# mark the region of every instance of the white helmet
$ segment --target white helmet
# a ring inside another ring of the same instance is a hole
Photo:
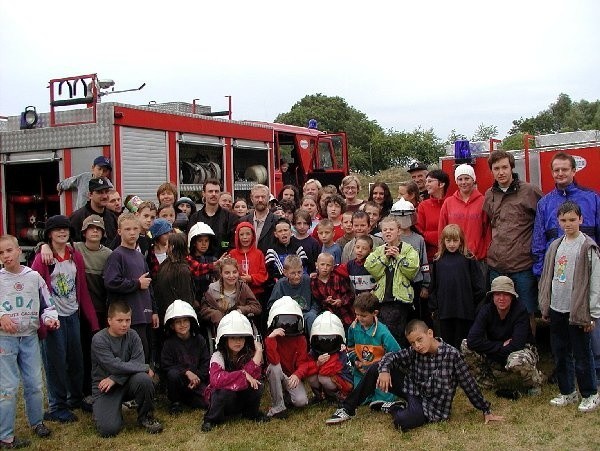
[[[401,198],[393,204],[390,210],[390,215],[401,216],[406,216],[411,215],[415,213],[415,208],[413,204],[405,199]]]
[[[311,350],[317,354],[332,354],[340,351],[343,343],[345,343],[345,333],[343,325],[340,319],[334,314],[326,310],[316,318],[310,332],[310,340]]]
[[[310,333],[310,339],[312,340],[313,336],[318,335],[339,335],[345,343],[346,338],[343,324],[339,317],[329,311],[326,311],[317,316],[317,317],[314,321]]]
[[[191,227],[188,234],[188,249],[191,245],[192,241],[194,237],[208,235],[214,237],[215,234],[212,228],[207,224],[203,222],[198,222]]]
[[[289,296],[284,296],[273,303],[269,312],[267,321],[267,325],[269,329],[283,328],[288,336],[300,335],[304,332],[303,314],[298,302]]]
[[[242,336],[248,336],[253,337],[253,330],[250,322],[247,317],[236,310],[234,310],[223,317],[219,323],[217,328],[216,343],[218,344],[222,337],[226,337],[233,336],[237,337]]]
[[[165,315],[164,320],[165,326],[172,319],[176,318],[189,317],[194,319],[195,325],[198,325],[197,315],[193,308],[188,302],[178,299],[170,304],[167,309]]]

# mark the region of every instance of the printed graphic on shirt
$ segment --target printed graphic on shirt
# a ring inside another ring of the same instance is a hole
[[[566,255],[562,255],[558,260],[558,264],[556,267],[555,274],[556,280],[560,283],[565,283],[566,281],[566,269],[568,262]]]
[[[293,296],[293,298],[298,304],[302,310],[305,310],[307,307],[307,303],[306,299],[302,296],[300,295],[296,295],[298,296]]]
[[[59,273],[53,278],[52,283],[52,293],[59,297],[64,298],[70,298],[75,292],[75,279],[68,274],[64,273]]]

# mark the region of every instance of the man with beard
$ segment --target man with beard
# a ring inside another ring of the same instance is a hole
[[[278,218],[268,209],[268,204],[270,192],[268,187],[262,184],[256,184],[251,188],[250,199],[254,208],[249,214],[241,218],[241,222],[248,222],[254,225],[257,240],[256,245],[262,252],[266,254],[267,250],[271,248],[273,243],[273,233],[275,224]]]
[[[207,179],[203,185],[204,206],[199,210],[190,216],[188,224],[188,230],[199,221],[209,225],[215,233],[217,243],[217,249],[211,249],[211,254],[218,258],[228,250],[233,242],[234,233],[238,223],[238,217],[232,213],[224,209],[219,206],[219,198],[221,191],[220,182],[216,179]]]

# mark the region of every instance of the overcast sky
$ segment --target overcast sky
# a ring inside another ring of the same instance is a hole
[[[16,115],[29,104],[44,112],[49,110],[48,79],[90,73],[115,80],[115,89],[128,89],[147,83],[143,91],[105,97],[109,101],[138,104],[198,99],[216,110],[226,110],[226,95],[233,95],[233,119],[272,120],[306,95],[318,93],[340,97],[386,128],[411,131],[416,127],[432,128],[444,140],[452,128],[470,137],[480,123],[497,125],[502,138],[516,118],[536,115],[565,91],[574,100],[600,98],[600,2],[595,0],[411,1],[172,1],[168,2],[112,0],[85,2],[0,0],[0,115]]]

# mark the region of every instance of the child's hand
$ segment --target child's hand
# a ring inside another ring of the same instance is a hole
[[[106,377],[99,382],[98,387],[101,392],[105,393],[109,391],[115,384],[115,380],[114,382],[110,377]]]
[[[261,342],[255,339],[254,343],[255,347],[255,353],[258,352],[262,353],[263,351],[263,346]]]
[[[398,256],[399,254],[399,249],[397,246],[387,245],[385,247],[385,256],[389,257],[390,258],[394,258]]]
[[[330,359],[330,355],[328,354],[321,354],[317,359],[317,364],[318,366],[322,366],[324,364]]]
[[[148,289],[151,283],[152,280],[149,276],[148,278],[149,272],[147,272],[140,276],[139,280],[138,278],[140,285],[140,289],[144,290]]]
[[[504,417],[502,416],[495,415],[490,412],[489,414],[485,414],[484,412],[484,423],[487,424],[493,421],[504,421]]]
[[[381,372],[378,377],[376,385],[380,390],[387,393],[392,386],[391,378],[390,373],[385,372]]]
[[[147,372],[147,374],[148,374],[150,378],[154,378],[155,374],[153,370],[150,367]]]
[[[293,375],[289,377],[287,381],[289,390],[290,389],[294,389],[299,385],[300,381],[300,380],[297,375]]]
[[[423,299],[428,299],[429,297],[429,289],[426,287],[422,287],[420,291],[420,297]]]
[[[260,382],[245,371],[242,372],[245,374],[246,379],[251,387],[256,390],[257,389],[259,388]]]
[[[156,329],[159,328],[159,323],[160,325],[159,318],[158,314],[154,313],[153,315],[152,313],[152,328]]]
[[[14,322],[12,320],[7,314],[4,314],[0,319],[0,328],[6,332],[6,333],[13,334],[17,332],[17,324]]]
[[[276,328],[271,332],[269,336],[270,338],[274,338],[279,336],[281,337],[285,336],[285,332],[283,328]]]
[[[252,281],[252,277],[248,274],[243,274],[241,275],[240,276],[240,280],[245,281],[243,282],[250,283]]]
[[[341,306],[342,303],[341,299],[337,299],[333,300],[333,298],[330,303],[331,303],[332,306],[337,307]]]
[[[185,374],[189,381],[188,387],[189,389],[193,389],[197,387],[200,383],[200,379],[196,374],[189,370],[185,372]]]
[[[52,330],[56,330],[59,329],[60,325],[60,323],[58,319],[55,319],[49,318],[45,320],[45,326]]]
[[[312,279],[316,278],[317,277],[317,273],[315,272],[311,272],[313,273],[310,273],[309,277]]]
[[[40,249],[40,253],[42,262],[43,263],[47,265],[51,265],[53,263],[54,259],[53,253],[52,250],[48,244],[43,244]]]
[[[508,346],[511,342],[512,338],[509,339],[508,338],[505,342],[504,340],[503,346]]]
[[[361,361],[357,359],[358,360],[355,360],[354,364],[357,369],[361,369],[364,365]]]
[[[589,325],[582,326],[582,328],[584,333],[591,333],[594,329],[595,325],[595,321],[593,320],[592,320]]]

